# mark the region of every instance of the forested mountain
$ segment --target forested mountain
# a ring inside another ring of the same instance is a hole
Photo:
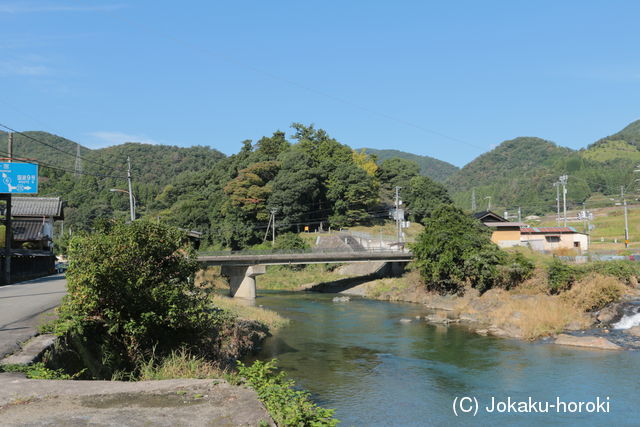
[[[568,174],[567,199],[570,207],[578,206],[591,196],[597,193],[616,196],[620,191],[620,186],[625,186],[628,192],[635,191],[633,170],[640,160],[640,121],[636,121],[614,135],[601,139],[587,148],[575,151],[538,138],[522,137],[504,142],[494,149],[480,156],[451,176],[444,184],[449,188],[456,203],[462,207],[470,210],[472,193],[475,188],[477,208],[486,208],[490,196],[492,205],[495,209],[522,207],[525,213],[541,214],[554,210],[556,202],[556,189],[553,185],[561,175]]]
[[[439,182],[443,182],[450,176],[456,172],[459,168],[447,162],[427,156],[418,155],[397,150],[387,149],[381,149],[364,148],[365,152],[368,154],[376,156],[379,162],[393,158],[397,158],[409,160],[418,164],[420,168],[420,174]]]
[[[188,148],[131,143],[96,150],[80,147],[83,174],[74,174],[77,143],[43,132],[28,132],[14,136],[14,155],[41,161],[40,195],[57,195],[67,201],[66,219],[67,229],[88,229],[95,219],[128,216],[128,197],[110,189],[126,189],[126,158],[131,157],[134,190],[139,215],[190,229],[204,231],[209,246],[239,248],[259,243],[265,233],[271,210],[275,210],[278,231],[295,231],[304,227],[346,227],[356,224],[371,224],[388,216],[396,186],[402,187],[401,196],[410,221],[423,221],[437,205],[453,201],[468,211],[471,207],[471,194],[475,190],[477,209],[486,208],[489,199],[494,210],[520,206],[525,214],[554,211],[557,188],[553,185],[561,174],[569,174],[567,199],[570,207],[578,206],[594,194],[618,195],[622,184],[630,194],[635,188],[633,169],[640,163],[640,122],[634,122],[618,133],[602,139],[582,150],[571,150],[539,138],[522,137],[506,141],[450,175],[443,186],[422,174],[424,165],[405,158],[409,154],[390,150],[356,151],[331,137],[323,130],[300,124],[292,124],[293,134],[288,140],[284,132],[278,131],[255,142],[247,140],[237,154],[227,157],[215,149],[199,146]],[[6,139],[6,134],[0,132],[0,156]],[[456,167],[440,162],[446,168],[440,179]]]
[[[410,220],[421,221],[440,203],[450,203],[450,198],[443,186],[419,174],[419,167],[416,163],[400,159],[387,160],[378,166],[369,155],[354,150],[330,137],[324,130],[293,123],[292,140],[288,140],[283,132],[278,131],[253,143],[247,139],[238,153],[228,157],[211,148],[198,146],[188,148],[132,143],[94,150],[81,147],[82,174],[75,173],[77,143],[43,132],[26,132],[14,135],[14,156],[32,159],[40,163],[40,196],[60,196],[67,202],[65,231],[90,229],[94,220],[128,216],[128,196],[110,189],[127,189],[127,157],[131,158],[133,184],[138,216],[205,232],[205,245],[238,249],[261,242],[270,216],[269,211],[275,209],[278,231],[296,231],[304,226],[334,228],[360,224],[371,224],[388,216],[388,195],[394,185],[403,186],[403,196]]]

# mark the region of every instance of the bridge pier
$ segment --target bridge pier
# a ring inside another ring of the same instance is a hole
[[[262,274],[265,274],[266,270],[265,265],[239,266],[225,266],[227,265],[221,267],[221,274],[229,278],[230,291],[230,295],[235,298],[256,299],[256,281],[255,277]]]

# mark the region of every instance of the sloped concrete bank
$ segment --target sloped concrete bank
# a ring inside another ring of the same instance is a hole
[[[84,381],[30,380],[19,374],[2,373],[0,377],[0,415],[3,425],[67,425],[146,426],[150,425],[171,426],[177,425],[198,426],[256,426],[262,423],[275,425],[254,391],[249,388],[231,385],[222,380],[208,380],[186,379],[136,382],[102,381]]]

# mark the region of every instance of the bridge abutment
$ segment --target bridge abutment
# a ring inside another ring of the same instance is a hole
[[[251,266],[222,266],[221,273],[224,276],[228,277],[230,288],[230,295],[235,298],[254,299],[256,298],[256,281],[255,277],[266,273],[266,269],[265,265],[253,265]]]

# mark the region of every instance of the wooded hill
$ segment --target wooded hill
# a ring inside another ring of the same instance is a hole
[[[635,121],[618,133],[599,140],[584,149],[572,150],[539,138],[522,137],[504,142],[494,149],[480,156],[449,177],[445,184],[449,188],[456,203],[462,207],[470,210],[472,190],[475,189],[478,207],[486,208],[488,195],[495,210],[514,209],[520,205],[526,213],[542,214],[555,210],[556,189],[553,185],[563,173],[569,175],[567,190],[567,199],[570,207],[579,206],[588,199],[597,194],[616,196],[620,194],[620,187],[624,185],[626,193],[636,193],[633,171],[640,162],[640,121]]]
[[[428,156],[418,155],[397,150],[387,149],[380,149],[364,148],[365,152],[376,157],[379,163],[385,160],[393,158],[398,158],[413,161],[419,165],[421,174],[439,182],[443,182],[454,173],[459,170],[459,168],[447,162]]]
[[[421,222],[439,203],[451,203],[443,186],[420,174],[419,165],[402,159],[392,159],[376,164],[375,159],[361,151],[356,151],[332,138],[323,130],[294,123],[291,141],[280,130],[254,143],[246,140],[237,154],[227,157],[216,150],[205,147],[187,148],[131,143],[95,150],[81,147],[82,174],[75,173],[77,143],[44,132],[26,132],[14,135],[14,156],[39,160],[40,166],[40,196],[60,196],[67,201],[66,230],[90,229],[94,220],[128,216],[128,198],[120,192],[110,192],[112,188],[126,189],[126,158],[131,158],[138,215],[205,233],[205,246],[244,248],[261,242],[269,221],[270,210],[277,210],[278,232],[323,227],[346,227],[357,224],[373,224],[387,217],[394,185],[402,186],[405,205],[412,208],[408,219]],[[0,144],[6,144],[6,134],[1,134]]]
[[[126,157],[131,157],[138,214],[206,233],[207,244],[219,247],[246,247],[261,241],[269,221],[269,209],[276,209],[279,230],[295,231],[304,227],[347,227],[356,224],[370,224],[387,216],[396,184],[403,187],[402,196],[411,221],[422,221],[439,203],[445,203],[451,198],[462,208],[471,210],[471,193],[475,189],[478,210],[485,208],[489,196],[494,210],[522,208],[524,214],[544,214],[555,210],[556,189],[553,185],[563,173],[569,175],[567,201],[571,208],[598,194],[617,196],[622,185],[629,194],[635,189],[633,171],[640,162],[640,120],[617,133],[601,139],[584,149],[573,150],[536,137],[521,137],[504,142],[458,170],[444,162],[430,161],[421,165],[405,158],[411,154],[386,150],[354,150],[330,137],[324,130],[293,123],[291,138],[279,131],[254,143],[246,140],[238,153],[228,157],[214,149],[202,146],[188,148],[132,143],[94,150],[80,146],[83,174],[74,176],[77,143],[45,132],[28,132],[14,136],[14,156],[36,159],[42,163],[40,195],[59,195],[68,202],[67,225],[73,229],[88,229],[96,218],[127,217],[129,201],[124,194],[108,191],[112,188],[126,189]],[[442,186],[424,175],[427,163],[431,171],[440,170],[435,179],[442,179],[453,170]],[[6,133],[0,133],[0,147],[6,147]]]

